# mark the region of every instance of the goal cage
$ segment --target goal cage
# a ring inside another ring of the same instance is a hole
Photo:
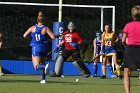
[[[93,47],[92,43],[94,38],[95,38],[95,33],[100,30],[103,31],[103,25],[104,23],[108,23],[112,24],[112,30],[115,31],[115,6],[108,6],[88,5],[78,5],[62,4],[62,15],[60,16],[60,4],[51,4],[35,3],[31,3],[11,2],[0,2],[0,30],[3,34],[3,45],[1,51],[2,51],[1,58],[2,59],[20,59],[26,60],[30,59],[31,53],[31,48],[29,47],[30,39],[31,38],[24,39],[22,38],[23,34],[28,28],[36,23],[37,13],[42,10],[45,16],[45,25],[47,25],[52,31],[53,23],[53,22],[57,22],[59,17],[61,17],[63,22],[65,23],[65,27],[67,27],[68,22],[72,21],[76,24],[76,29],[80,32],[80,36],[84,39],[84,43],[81,47],[81,53],[84,60],[85,61],[90,61],[93,57]],[[48,50],[51,51],[51,46],[49,46]],[[51,42],[48,43],[51,45]]]

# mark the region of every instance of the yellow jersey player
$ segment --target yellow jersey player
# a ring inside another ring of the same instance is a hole
[[[103,79],[107,78],[106,77],[106,65],[108,57],[112,56],[113,60],[114,63],[116,67],[116,71],[119,79],[123,78],[122,77],[120,74],[120,67],[117,63],[117,55],[115,47],[116,42],[118,42],[118,40],[119,40],[117,36],[111,29],[111,25],[110,24],[106,24],[104,27],[104,31],[102,35],[101,51],[102,57],[103,55],[103,60],[102,69],[103,75],[100,77]]]

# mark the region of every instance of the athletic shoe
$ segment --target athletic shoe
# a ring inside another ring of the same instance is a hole
[[[95,74],[90,77],[98,77],[97,74]]]
[[[50,74],[50,77],[61,77],[61,75],[56,75],[56,73],[54,72]]]
[[[0,76],[3,76],[5,74],[2,72],[0,72]]]
[[[118,79],[122,79],[122,75],[120,75],[119,74]]]
[[[139,78],[140,80],[140,75]]]
[[[45,80],[41,80],[40,82],[41,84],[45,84],[47,82]]]
[[[45,71],[46,76],[49,72],[49,69],[50,65],[49,62],[47,65],[46,63],[45,70]]]
[[[83,74],[84,79],[85,78],[87,78],[91,75],[89,74]]]
[[[118,76],[114,74],[113,75],[112,73],[111,78],[116,78]]]
[[[104,75],[100,77],[102,79],[106,79],[106,76]]]

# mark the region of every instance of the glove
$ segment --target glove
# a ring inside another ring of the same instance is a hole
[[[71,41],[70,45],[76,48],[80,47],[79,46],[79,44],[72,42]]]
[[[58,44],[54,50],[55,53],[58,53],[60,50],[60,48]]]

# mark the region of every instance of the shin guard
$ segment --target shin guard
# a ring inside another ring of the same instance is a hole
[[[62,55],[58,55],[56,59],[55,68],[54,66],[54,71],[56,74],[57,75],[61,75],[62,68],[63,66],[64,60]]]
[[[90,71],[85,65],[83,62],[75,61],[74,60],[73,64],[84,77],[86,77],[86,78],[90,76]]]

